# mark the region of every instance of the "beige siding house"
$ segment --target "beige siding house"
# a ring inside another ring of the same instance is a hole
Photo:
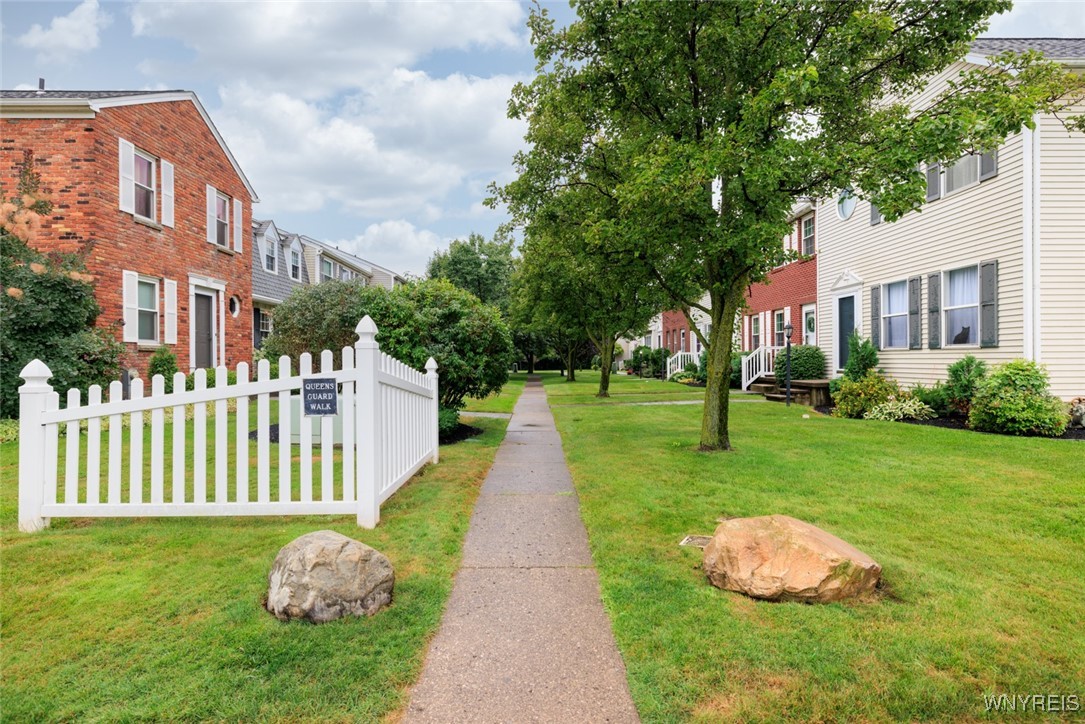
[[[886,224],[868,202],[821,201],[818,271],[818,340],[837,375],[847,357],[847,338],[853,328],[879,345],[881,368],[903,384],[930,383],[946,377],[946,366],[969,353],[992,364],[1025,357],[1047,365],[1053,393],[1065,399],[1085,394],[1085,189],[1085,134],[1069,134],[1056,118],[1041,117],[1036,128],[1012,136],[995,152],[928,169],[928,200],[922,210]],[[988,54],[1034,47],[1074,68],[1085,69],[1085,40],[979,39],[970,57],[936,77],[918,102],[934,96],[950,78]]]

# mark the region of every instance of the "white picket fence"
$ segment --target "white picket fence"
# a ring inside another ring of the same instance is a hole
[[[322,351],[319,370],[314,372],[310,354],[301,355],[298,373],[292,375],[289,357],[280,358],[277,378],[271,379],[268,360],[258,362],[256,380],[251,380],[247,363],[237,365],[237,384],[227,384],[227,368],[217,367],[214,387],[206,388],[206,371],[197,369],[194,390],[185,392],[185,375],[174,375],[174,393],[165,394],[162,375],[154,375],[150,397],[145,397],[142,380],[132,382],[129,400],[123,400],[120,382],[111,383],[106,402],[98,385],[90,388],[85,405],[78,390],[68,390],[65,409],[48,381],[52,372],[38,359],[28,364],[21,373],[19,467],[19,529],[30,533],[48,526],[51,517],[218,516],[357,514],[358,525],[372,529],[379,521],[380,505],[427,462],[438,462],[438,383],[436,362],[430,357],[423,374],[379,350],[376,325],[367,315],[357,326],[358,342],[342,351],[341,369],[333,369],[333,352]],[[339,387],[338,408],[342,423],[341,461],[336,464],[332,417],[293,417],[291,395],[300,392],[304,378],[333,378]],[[278,461],[273,467],[269,430],[271,400],[278,400]],[[149,413],[150,439],[149,467],[144,452],[144,413]],[[257,440],[248,438],[254,404]],[[250,466],[255,452],[256,487],[251,491]],[[290,444],[295,424],[300,428],[300,446]],[[60,426],[65,426],[64,457],[60,459]],[[314,444],[319,452],[319,470],[314,481]],[[209,435],[208,405],[213,408],[213,435]],[[236,406],[235,424],[228,423],[230,406]],[[171,441],[165,435],[167,416],[172,423]],[[129,435],[124,434],[123,417],[128,416]],[[191,424],[191,451],[188,446],[187,424]],[[107,428],[104,448],[102,438],[103,419]]]

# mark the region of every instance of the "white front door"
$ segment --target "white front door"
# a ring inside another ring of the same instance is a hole
[[[804,337],[804,344],[809,345],[817,345],[816,322],[816,304],[809,304],[803,305],[802,310]]]

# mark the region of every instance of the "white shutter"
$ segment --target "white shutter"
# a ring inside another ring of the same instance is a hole
[[[211,243],[216,243],[216,210],[217,190],[212,186],[207,184],[206,191],[206,206],[207,228],[207,240]]]
[[[162,195],[161,200],[161,217],[162,225],[168,227],[174,227],[174,168],[173,164],[164,160],[160,160],[161,170]]]
[[[242,222],[243,218],[243,211],[241,201],[237,199],[233,199],[233,216],[232,220],[233,228],[233,246],[235,252],[243,252],[243,236],[244,230]]]
[[[166,344],[177,344],[177,281],[166,279],[164,282],[164,315],[165,319],[164,340]]]
[[[751,342],[750,331],[750,317],[747,315],[743,315],[743,348],[749,351]]]
[[[135,154],[133,144],[123,139],[119,139],[119,207],[122,212],[134,213],[135,198],[134,191],[134,158]]]
[[[123,281],[122,290],[123,322],[123,331],[122,338],[124,342],[138,342],[138,274],[130,271],[123,271],[122,275]]]

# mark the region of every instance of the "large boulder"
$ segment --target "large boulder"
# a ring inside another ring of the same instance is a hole
[[[721,589],[739,592],[758,599],[825,603],[863,595],[873,591],[881,576],[881,567],[869,556],[842,540],[808,523],[783,515],[767,516],[726,520],[719,525],[704,551],[703,568],[710,582]]]
[[[394,585],[394,571],[388,558],[373,548],[333,531],[323,530],[299,537],[281,549],[269,573],[269,587],[266,608],[280,620],[303,619],[316,623],[330,621],[346,615],[372,615],[391,602]]]

